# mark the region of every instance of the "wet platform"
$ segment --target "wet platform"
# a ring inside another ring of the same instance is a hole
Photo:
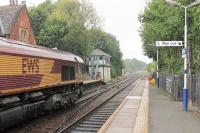
[[[145,80],[140,79],[136,81],[136,85],[126,98],[120,105],[117,109],[110,117],[106,122],[101,128],[98,132],[101,133],[147,133],[148,131],[148,84],[146,80]]]

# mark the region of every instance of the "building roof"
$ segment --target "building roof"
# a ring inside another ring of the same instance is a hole
[[[91,53],[90,55],[95,56],[93,55],[100,56],[104,55],[110,57],[111,57],[111,56],[104,52],[98,49],[94,49]]]
[[[0,6],[0,15],[2,27],[0,27],[0,33],[2,33],[2,28],[3,26],[4,34],[10,34],[11,32],[12,27],[16,21],[23,6],[26,6],[24,5],[18,5],[12,6],[8,5],[10,6]]]

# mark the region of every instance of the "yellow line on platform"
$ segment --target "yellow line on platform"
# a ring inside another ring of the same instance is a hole
[[[146,82],[146,86],[145,86],[141,102],[139,109],[138,114],[136,118],[136,121],[134,126],[133,133],[148,133],[148,113],[149,97],[148,82]]]

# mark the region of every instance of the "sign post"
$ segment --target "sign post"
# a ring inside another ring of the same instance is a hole
[[[160,83],[159,76],[159,71],[158,60],[159,58],[158,47],[174,47],[183,46],[183,42],[181,41],[156,41],[157,53],[157,87],[158,89],[160,85],[159,81]]]
[[[157,49],[157,87],[158,89],[160,85],[159,74],[159,66],[158,65],[159,55],[158,46]]]

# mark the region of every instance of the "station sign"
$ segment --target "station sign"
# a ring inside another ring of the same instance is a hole
[[[156,46],[163,47],[168,47],[179,46],[183,46],[183,41],[156,41]]]
[[[189,49],[188,48],[184,48],[183,50],[182,48],[182,58],[187,58],[187,57],[189,53]]]

